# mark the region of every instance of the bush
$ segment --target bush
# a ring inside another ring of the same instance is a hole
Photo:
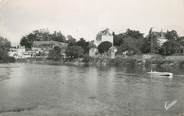
[[[115,59],[111,59],[110,61],[110,65],[117,66],[134,66],[136,62],[136,59],[132,58],[126,58],[116,57]]]
[[[85,63],[89,63],[90,62],[92,58],[88,55],[84,55],[83,60],[81,60]]]

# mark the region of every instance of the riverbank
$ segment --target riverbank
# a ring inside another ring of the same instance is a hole
[[[0,58],[0,63],[13,63],[17,61],[12,57],[2,57],[4,58]]]
[[[130,56],[126,57],[118,56],[117,57],[113,59],[106,57],[101,57],[95,58],[87,57],[82,59],[68,60],[60,60],[54,61],[56,60],[50,60],[42,58],[37,58],[21,59],[15,61],[18,63],[26,63],[39,64],[58,65],[63,65],[82,66],[107,66],[122,67],[126,67],[126,66],[150,68],[152,64],[153,69],[154,68],[174,68],[178,67],[180,68],[184,68],[184,56],[168,56],[166,57],[158,55],[133,55],[135,56]]]

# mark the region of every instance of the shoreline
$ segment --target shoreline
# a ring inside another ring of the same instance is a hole
[[[145,58],[141,55],[137,56],[121,57],[116,57],[115,59],[107,58],[89,58],[89,60],[87,61],[76,60],[68,61],[61,60],[57,61],[45,59],[30,58],[24,59],[19,59],[14,62],[0,62],[1,63],[24,63],[39,64],[56,65],[61,65],[78,66],[110,66],[121,67],[128,66],[143,67],[148,68],[152,65],[155,67],[163,68],[167,68],[176,67],[184,68],[184,56],[166,56],[168,57],[158,56],[154,55],[148,58]]]

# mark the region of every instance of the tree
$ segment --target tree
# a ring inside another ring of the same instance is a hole
[[[183,46],[184,46],[184,36],[182,36],[178,38],[178,42]]]
[[[25,46],[26,49],[31,49],[32,47],[33,41],[32,43],[31,39],[29,39],[25,36],[23,37],[22,38],[20,42],[20,45],[23,46]]]
[[[168,40],[177,40],[179,37],[176,31],[174,30],[170,30],[172,31],[167,31],[165,35]]]
[[[84,52],[84,54],[88,54],[89,52],[89,42],[85,42],[87,41],[83,38],[80,38],[79,42],[78,40],[76,44],[78,45],[76,46],[79,46],[83,48]]]
[[[144,53],[159,53],[160,46],[159,46],[157,38],[153,33],[152,30],[152,28],[151,28],[147,37],[144,38],[143,43],[141,48],[141,52]]]
[[[143,37],[143,33],[138,32],[140,31],[128,29],[127,30],[125,33],[125,36],[130,37],[137,39],[142,39]]]
[[[78,58],[83,56],[84,55],[84,51],[82,47],[78,46],[68,46],[65,53],[66,53],[66,55],[72,59]]]
[[[56,46],[51,50],[50,50],[48,55],[48,59],[51,59],[56,61],[61,59],[62,58],[61,49],[60,47]]]
[[[35,41],[55,41],[62,42],[66,42],[66,39],[64,35],[63,36],[61,32],[56,32],[55,30],[55,32],[51,34],[48,30],[43,29],[41,30],[36,30],[32,32],[27,35],[22,37],[20,43],[21,46],[25,46],[25,48],[30,49],[32,48],[34,40]]]
[[[11,43],[5,38],[0,36],[0,60],[3,60],[9,57],[8,54],[9,49],[11,45]]]
[[[99,53],[103,53],[108,52],[109,48],[113,47],[112,46],[112,43],[111,43],[107,41],[103,42],[98,46],[98,49]]]
[[[61,42],[66,42],[66,39],[64,35],[59,31],[60,32],[55,31],[54,32],[51,36],[51,40]]]
[[[76,44],[76,39],[70,35],[67,36],[68,40],[67,39],[68,46],[75,46]]]
[[[123,45],[123,40],[125,37],[125,35],[124,34],[120,34],[116,35],[114,32],[113,34],[114,42],[113,40],[114,46],[121,46],[122,43]]]
[[[128,51],[133,51],[135,53],[139,53],[142,51],[140,50],[142,46],[142,39],[136,39],[131,37],[127,37],[123,39],[125,40],[123,40],[124,42],[124,46],[125,44],[128,48]]]
[[[124,43],[120,45],[117,49],[117,53],[118,55],[122,55],[122,53],[128,50],[129,50],[129,48],[127,44]]]
[[[177,53],[182,53],[183,51],[183,46],[178,42],[174,40],[170,40],[166,42],[165,42],[161,48],[160,50],[160,54],[163,55],[171,55]]]

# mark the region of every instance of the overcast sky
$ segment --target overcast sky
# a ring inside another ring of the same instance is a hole
[[[150,27],[154,27],[156,31],[157,30],[175,29],[180,34],[184,35],[184,0],[0,0],[0,34],[8,38],[14,44],[19,42],[21,37],[31,32],[36,29],[48,28],[50,31],[56,30],[60,31],[65,35],[70,34],[76,38],[83,37],[89,40],[95,39],[96,33],[108,27],[109,28],[117,33],[124,32],[128,28],[137,29],[145,33],[147,33]]]

